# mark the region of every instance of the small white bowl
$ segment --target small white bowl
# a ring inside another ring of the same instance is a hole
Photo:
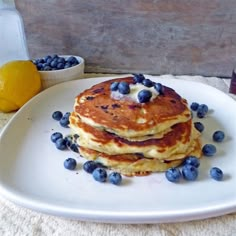
[[[76,57],[79,62],[79,64],[66,69],[55,70],[49,71],[39,71],[40,75],[41,75],[42,85],[42,89],[45,89],[60,83],[73,80],[79,79],[83,78],[84,74],[84,69],[85,63],[83,58],[78,56],[74,56],[75,57]],[[60,55],[58,56],[63,57],[66,59],[71,56],[73,56],[74,55]]]

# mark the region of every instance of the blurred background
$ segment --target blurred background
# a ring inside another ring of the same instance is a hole
[[[23,18],[26,39],[30,57],[35,58],[53,53],[79,55],[85,59],[86,63],[85,72],[118,73],[126,73],[139,72],[151,74],[198,75],[209,76],[230,77],[236,64],[236,0],[213,0],[209,1],[203,0],[109,0],[92,0],[88,1],[78,0],[50,0],[46,1],[28,0],[21,1],[15,0],[15,6]]]

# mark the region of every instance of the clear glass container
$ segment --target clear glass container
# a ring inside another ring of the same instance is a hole
[[[23,22],[22,18],[20,14],[16,9],[15,7],[14,0],[0,0],[0,66],[5,63],[12,60],[18,60],[23,59],[21,60],[29,59],[29,57],[27,45],[25,35]]]

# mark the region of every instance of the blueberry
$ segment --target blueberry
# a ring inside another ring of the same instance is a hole
[[[79,63],[80,62],[76,61],[70,65],[75,66],[79,64]]]
[[[142,82],[143,85],[147,87],[151,87],[155,84],[149,79],[144,79]]]
[[[74,63],[78,63],[78,61],[76,57],[72,56],[70,56],[66,61],[71,63],[71,65]]]
[[[92,173],[94,179],[99,182],[105,182],[107,178],[107,173],[105,169],[103,168],[96,168]]]
[[[83,168],[87,173],[91,173],[98,167],[98,163],[97,163],[93,161],[88,161],[83,164]]]
[[[57,60],[53,59],[50,64],[51,67],[53,68],[57,68]]]
[[[204,118],[208,112],[208,106],[204,104],[202,104],[198,106],[197,113],[197,117],[200,118]]]
[[[78,149],[78,145],[74,143],[72,143],[70,147],[70,149],[74,152],[78,153],[79,152]]]
[[[65,58],[61,57],[59,57],[57,61],[59,63],[65,64]]]
[[[58,59],[60,57],[56,54],[53,54],[52,57],[52,59]]]
[[[215,146],[212,144],[205,144],[202,149],[203,154],[206,156],[213,156],[216,152],[217,151]]]
[[[149,102],[152,96],[152,95],[151,91],[147,90],[142,90],[138,93],[137,97],[138,95],[138,100],[140,103],[144,103]]]
[[[36,65],[38,70],[43,70],[43,64],[41,63],[39,63]]]
[[[109,174],[108,178],[109,182],[115,185],[120,185],[122,181],[122,177],[120,173],[117,172],[113,172]]]
[[[212,134],[214,135],[212,136],[214,141],[217,142],[222,142],[224,140],[225,136],[224,132],[219,130],[220,131],[216,131]]]
[[[45,62],[48,64],[50,64],[52,60],[53,59],[49,56],[48,55],[45,59]]]
[[[119,83],[118,86],[118,91],[122,94],[129,94],[130,90],[129,84],[127,82],[123,81]]]
[[[181,177],[181,173],[179,169],[177,168],[170,168],[166,170],[165,175],[168,181],[173,182],[179,182]]]
[[[55,111],[54,113],[53,111],[52,117],[54,120],[59,121],[63,116],[62,112],[60,111]]]
[[[188,164],[193,166],[197,168],[200,166],[200,162],[198,158],[194,156],[188,156],[184,161],[184,165],[187,165]]]
[[[62,127],[67,128],[69,127],[69,116],[65,115],[64,115],[60,120],[59,122]]]
[[[73,143],[72,138],[73,137],[68,136],[64,138],[66,141],[66,145],[69,149]]]
[[[200,110],[206,113],[208,112],[208,106],[206,104],[202,104],[200,105],[199,105],[197,110],[199,111]]]
[[[60,138],[56,140],[55,145],[56,143],[56,148],[60,150],[64,150],[67,149],[66,140],[62,138]]]
[[[154,86],[155,90],[160,94],[163,94],[163,89],[164,91],[163,86],[161,83],[155,83]]]
[[[218,181],[221,181],[223,178],[223,172],[220,168],[216,167],[214,167],[210,169],[210,176],[214,179]]]
[[[45,63],[45,60],[42,58],[40,58],[36,60],[36,64],[40,63],[44,64],[42,63]]]
[[[72,66],[70,62],[66,62],[64,65],[64,69],[70,68]]]
[[[49,71],[53,69],[48,65],[44,66],[43,67],[44,72],[45,71]]]
[[[188,165],[184,165],[182,169],[183,178],[186,180],[193,181],[197,179],[198,175],[198,169],[192,165],[186,164]]]
[[[77,163],[75,159],[71,158],[67,158],[64,162],[64,166],[66,169],[73,170],[76,168]]]
[[[64,117],[68,117],[68,119],[71,114],[70,112],[66,112],[64,115]]]
[[[191,110],[196,111],[198,110],[199,104],[196,102],[192,102],[191,107],[190,105]]]
[[[135,83],[142,83],[142,82],[145,78],[143,74],[133,74],[134,77],[133,78]]]
[[[111,91],[117,91],[118,89],[119,82],[115,81],[116,82],[111,83],[110,88]]]
[[[64,69],[64,64],[60,62],[60,63],[57,64],[56,69],[61,70],[59,69]]]
[[[62,138],[63,138],[63,136],[60,132],[56,132],[52,134],[51,137],[51,141],[55,143],[57,140],[57,139]]]
[[[79,138],[79,135],[78,134],[74,134],[73,137],[75,141]]]
[[[47,61],[48,59],[52,59],[52,56],[50,55],[46,55],[48,56],[45,56],[44,60]]]
[[[204,128],[205,128],[203,124],[200,122],[194,122],[194,126],[199,132],[203,132]]]

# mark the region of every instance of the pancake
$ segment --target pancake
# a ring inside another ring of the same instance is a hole
[[[98,152],[94,150],[82,147],[80,149],[80,154],[88,160],[91,160],[96,161],[109,168],[112,170],[117,171],[124,175],[129,176],[141,176],[148,175],[153,172],[160,172],[164,171],[169,168],[179,166],[182,162],[182,160],[163,162],[160,161],[156,159],[148,159],[140,157],[136,154],[113,155],[110,155],[103,153]]]
[[[83,147],[80,147],[80,155],[88,160],[92,160],[102,164],[112,170],[117,171],[124,175],[129,176],[141,176],[148,175],[153,172],[162,172],[172,167],[178,167],[185,160],[183,159],[189,155],[194,155],[200,157],[201,155],[199,152],[199,147],[200,143],[196,142],[195,150],[191,151],[188,155],[185,154],[184,158],[173,160],[161,160],[150,158],[144,158],[141,154],[136,154],[110,155],[95,151],[95,150]]]
[[[129,176],[140,175],[146,175],[151,173],[164,171],[171,167],[179,166],[187,156],[192,155],[201,158],[201,147],[200,132],[197,131],[193,124],[190,110],[188,106],[187,100],[183,98],[171,88],[162,85],[161,89],[156,91],[155,86],[147,87],[140,83],[135,83],[134,77],[126,77],[102,82],[80,93],[75,99],[73,110],[70,116],[70,125],[72,132],[80,136],[75,140],[79,146],[79,151],[82,156],[89,160],[94,160],[113,170]],[[124,94],[116,90],[111,90],[111,85],[114,81],[119,83],[124,81],[129,84],[129,92]],[[137,98],[137,93],[142,90],[147,90],[151,95],[150,100],[142,104]]]
[[[75,100],[74,111],[81,121],[93,127],[113,133],[121,137],[127,138],[140,137],[156,134],[162,132],[175,124],[185,122],[191,119],[191,113],[188,108],[187,101],[180,96],[171,88],[164,86],[163,87],[164,92],[155,97],[153,100],[147,103],[138,103],[130,98],[129,96],[122,96],[118,99],[115,99],[112,95],[110,88],[111,83],[115,81],[125,81],[130,84],[130,86],[134,85],[133,77],[127,77],[106,81],[95,85],[78,95]],[[135,85],[132,91],[136,89]]]
[[[162,138],[150,138],[146,140],[142,141],[130,141],[111,133],[95,128],[84,123],[77,117],[72,113],[70,120],[70,126],[80,137],[77,139],[78,145],[111,155],[134,153],[142,153],[145,157],[150,158],[164,159],[169,156],[176,156],[176,158],[184,157],[186,152],[193,146],[193,142],[201,135],[194,127],[191,120],[184,123],[180,123],[173,126],[170,131],[165,134]]]

